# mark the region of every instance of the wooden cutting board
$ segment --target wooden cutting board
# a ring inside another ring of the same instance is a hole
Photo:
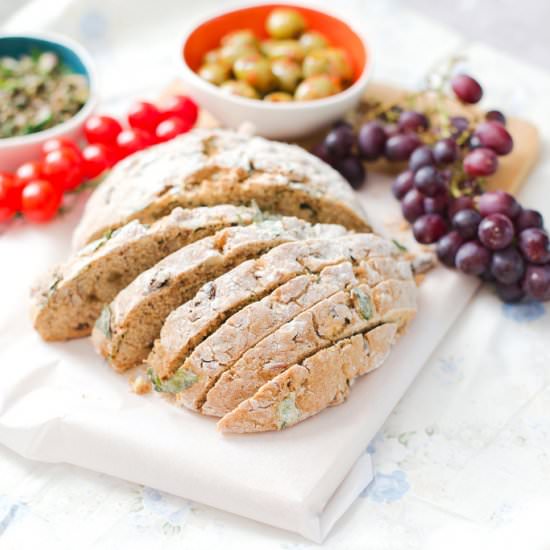
[[[500,189],[516,194],[538,159],[540,147],[540,138],[537,128],[530,122],[520,118],[508,117],[507,122],[507,128],[514,140],[514,149],[509,155],[499,158],[499,168],[496,174],[488,178],[488,189]],[[384,83],[370,83],[365,94],[365,100],[380,100],[386,103],[398,102],[411,92]],[[478,112],[477,107],[465,106],[456,101],[449,100],[446,105],[451,114],[470,114]],[[202,108],[197,125],[201,127],[216,127],[220,125],[218,121]],[[182,81],[177,80],[167,87],[160,96],[160,100],[176,93],[185,93],[185,87]],[[399,171],[399,167],[378,162],[367,166],[372,171],[394,172]],[[300,140],[298,144],[307,148],[322,139],[323,131],[316,135]]]

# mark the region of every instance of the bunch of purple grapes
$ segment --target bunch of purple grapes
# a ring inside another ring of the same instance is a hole
[[[470,197],[462,197],[453,201],[447,210],[447,215],[435,214],[422,214],[413,223],[413,233],[419,242],[428,243],[437,242],[436,249],[439,260],[449,267],[455,267],[467,274],[479,276],[482,280],[494,282],[498,294],[504,302],[518,301],[526,297],[542,301],[550,300],[550,245],[548,236],[543,227],[543,219],[538,211],[522,208],[513,196],[500,190],[481,194],[475,200]]]
[[[550,243],[539,212],[522,208],[512,196],[503,192],[483,192],[483,178],[494,174],[498,167],[498,157],[509,154],[513,148],[513,140],[506,128],[506,119],[500,111],[490,111],[473,127],[465,116],[446,117],[446,126],[430,127],[430,119],[423,113],[392,106],[386,113],[362,125],[356,134],[350,124],[338,123],[313,152],[340,172],[354,188],[361,187],[367,175],[362,161],[375,161],[383,158],[391,162],[408,162],[408,168],[398,175],[392,186],[393,195],[400,201],[403,215],[411,225],[415,239],[422,244],[436,244],[437,255],[443,264],[495,283],[498,294],[505,302],[519,301],[525,296],[542,301],[550,300]],[[460,102],[472,104],[480,100],[483,92],[478,82],[468,75],[460,74],[451,79],[451,88]]]

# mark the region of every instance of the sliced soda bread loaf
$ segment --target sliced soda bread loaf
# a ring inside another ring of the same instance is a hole
[[[394,244],[373,234],[352,234],[326,241],[322,239],[282,244],[257,259],[246,262],[201,288],[195,297],[171,313],[162,328],[160,336],[147,361],[152,370],[152,377],[158,390],[175,392],[193,383],[186,379],[186,371],[178,369],[195,347],[212,333],[233,314],[249,304],[260,300],[278,287],[297,276],[312,273],[319,273],[323,268],[355,259],[365,259],[371,256],[399,256],[399,251]],[[171,379],[177,370],[178,376]],[[196,382],[196,374],[191,377]]]
[[[330,406],[342,403],[349,394],[350,387],[357,377],[376,369],[385,361],[398,335],[398,326],[393,323],[386,323],[368,331],[339,341],[334,345],[324,349],[282,372],[265,384],[251,397],[243,401],[233,410],[225,415],[218,423],[218,430],[227,433],[244,433],[280,430],[298,423]]]
[[[177,401],[187,407],[201,410],[204,414],[222,416],[238,406],[240,402],[252,396],[264,384],[295,363],[299,362],[343,338],[347,338],[383,323],[394,321],[400,329],[405,327],[414,316],[416,309],[416,287],[413,281],[386,280],[373,288],[363,284],[340,292],[320,302],[294,318],[246,352],[233,366],[230,370],[226,370],[206,396],[206,403],[203,392],[188,396],[189,390],[177,395]]]
[[[222,203],[245,204],[255,201],[261,209],[298,217],[311,222],[337,223],[358,231],[369,231],[370,226],[356,196],[346,181],[332,168],[300,147],[256,137],[249,137],[230,130],[210,129],[196,129],[178,138],[134,154],[117,165],[88,201],[83,218],[75,232],[73,243],[77,248],[134,219],[149,223],[168,213],[176,206],[186,207],[209,206]]]
[[[111,302],[121,289],[125,287],[138,275],[181,247],[208,236],[225,227],[250,224],[262,215],[257,208],[228,205],[184,210],[178,207],[167,216],[148,226],[135,220],[87,245],[66,262],[57,266],[41,279],[31,291],[31,315],[34,326],[44,340],[51,341],[83,337],[90,334],[103,306]]]
[[[287,217],[279,219],[268,220],[248,226],[228,228],[180,249],[137,277],[133,282],[120,292],[110,305],[105,307],[95,326],[92,337],[95,346],[99,353],[107,358],[113,368],[122,371],[141,363],[147,356],[166,318],[171,311],[192,297],[205,282],[217,277],[245,260],[255,257],[282,243],[321,236],[336,237],[347,233],[344,227],[336,225],[312,225],[300,219]]]

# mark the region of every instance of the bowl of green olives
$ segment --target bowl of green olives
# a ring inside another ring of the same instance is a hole
[[[371,65],[370,53],[362,35],[348,22],[335,15],[306,6],[284,3],[255,5],[233,9],[207,17],[194,24],[184,37],[180,54],[183,62],[183,77],[190,92],[206,109],[224,125],[235,128],[246,122],[252,124],[257,134],[271,139],[295,139],[314,133],[336,120],[358,104],[368,82]]]

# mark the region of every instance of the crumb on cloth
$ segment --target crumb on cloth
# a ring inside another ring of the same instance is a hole
[[[143,395],[149,393],[152,389],[151,383],[147,376],[143,374],[141,374],[132,379],[129,380],[132,391],[138,395]]]

